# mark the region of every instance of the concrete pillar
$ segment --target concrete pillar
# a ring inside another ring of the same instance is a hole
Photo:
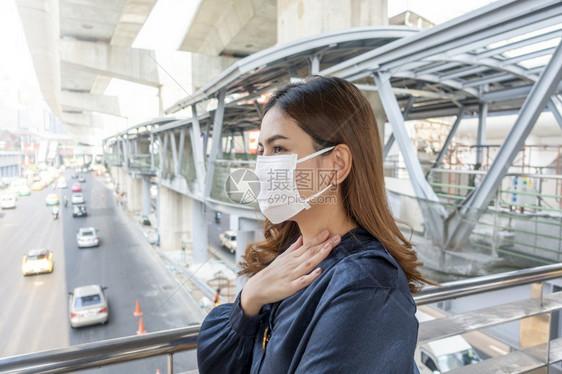
[[[178,239],[177,234],[181,229],[182,224],[180,210],[182,206],[182,195],[164,186],[160,186],[159,193],[159,204],[158,208],[159,214],[159,225],[160,247],[164,250],[177,250],[181,248],[181,244]]]
[[[229,216],[229,226],[230,230],[237,231],[239,228],[239,216],[237,215],[232,214],[230,215]]]
[[[263,231],[263,222],[245,218],[240,218],[236,220],[238,221],[237,227],[241,228],[237,232],[237,248],[235,256],[235,263],[238,264],[241,260],[241,256],[243,256],[248,243],[263,239],[257,237],[259,232]],[[247,279],[243,277],[237,277],[236,282],[236,293],[241,291]]]
[[[193,259],[193,263],[203,263],[207,261],[208,257],[208,229],[206,213],[206,205],[198,200],[192,200],[192,219]]]
[[[131,200],[130,199],[131,192],[132,188],[132,178],[124,169],[123,172],[123,185],[121,186],[121,190],[125,192],[127,196],[127,201]],[[129,207],[128,203],[126,207]]]
[[[142,208],[142,178],[134,178],[129,175],[129,184],[130,188],[128,192],[128,209],[131,211],[140,211]]]
[[[150,186],[150,182],[148,178],[143,176],[142,181],[142,212],[142,216],[147,217],[151,212],[151,203]]]
[[[199,206],[201,203],[189,197],[176,192],[164,186],[160,186],[159,190],[158,209],[158,216],[160,243],[160,247],[164,250],[179,250],[183,247],[190,247],[189,243],[196,241],[196,234],[198,244],[193,245],[193,261],[199,261],[204,262],[206,259],[206,245],[204,251],[201,250],[199,236],[204,236],[204,242],[206,242],[206,222],[204,210]],[[197,222],[197,226],[194,226],[194,222]]]
[[[300,38],[356,27],[381,26],[388,24],[387,13],[387,0],[340,0],[336,1],[330,0],[277,0],[277,42],[281,45]]]

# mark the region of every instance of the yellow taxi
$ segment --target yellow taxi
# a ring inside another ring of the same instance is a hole
[[[37,181],[36,181],[32,183],[31,189],[34,191],[39,191],[43,189],[43,184],[41,182]]]
[[[52,272],[54,268],[53,257],[52,252],[46,249],[34,249],[29,251],[23,256],[21,269],[24,276],[31,275],[31,274],[48,273]]]

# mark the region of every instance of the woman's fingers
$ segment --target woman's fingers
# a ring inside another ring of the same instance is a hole
[[[334,247],[338,245],[341,239],[339,235],[335,235],[329,239],[313,247],[308,249],[309,250],[298,259],[301,260],[300,264],[297,269],[297,273],[306,274],[310,273],[321,262],[326,258]]]
[[[295,254],[300,256],[301,255],[308,252],[309,249],[314,247],[325,242],[329,237],[329,232],[330,231],[326,230],[321,231],[321,232],[306,243],[305,243],[299,248],[295,250]]]
[[[286,250],[286,254],[287,253],[294,251],[302,246],[303,242],[303,239],[301,234],[298,239]]]

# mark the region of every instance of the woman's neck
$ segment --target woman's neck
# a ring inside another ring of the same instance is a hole
[[[329,230],[330,236],[338,235],[342,236],[352,229],[358,227],[357,224],[347,217],[342,207],[335,205],[330,206],[326,205],[324,206],[315,206],[308,210],[301,211],[294,219],[298,225],[303,238],[303,243],[306,243],[324,230]]]

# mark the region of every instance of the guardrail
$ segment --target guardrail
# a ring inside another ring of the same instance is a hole
[[[173,354],[182,351],[196,349],[200,325],[168,330],[136,336],[125,337],[78,345],[65,348],[4,358],[0,359],[0,373],[64,373],[163,355],[168,355],[168,373],[173,374]],[[475,294],[562,278],[562,264],[555,264],[533,268],[445,283],[438,287],[430,287],[423,290],[414,297],[418,306]]]

